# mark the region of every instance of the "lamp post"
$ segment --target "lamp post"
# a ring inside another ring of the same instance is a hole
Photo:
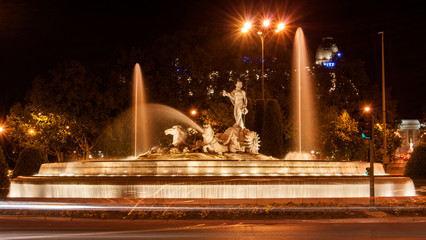
[[[261,71],[262,91],[262,97],[263,101],[265,99],[264,94],[264,46],[265,38],[269,33],[273,32],[277,33],[284,29],[285,28],[285,24],[281,22],[277,24],[277,27],[274,32],[270,27],[271,23],[270,19],[266,19],[262,22],[262,26],[258,29],[257,34],[259,37],[261,41],[261,55],[262,53],[261,59],[262,67]],[[252,27],[252,26],[251,22],[246,22],[243,27],[242,30],[243,33],[247,33]]]
[[[381,43],[382,71],[382,105],[383,125],[383,138],[384,152],[383,163],[387,165],[388,163],[389,165],[389,157],[387,154],[387,133],[386,128],[387,130],[386,121],[386,113],[385,94],[385,72],[384,53],[384,32],[377,33],[381,35]]]
[[[374,129],[375,119],[374,115],[371,111],[371,107],[365,107],[364,110],[365,112],[370,114],[371,118],[371,136],[369,140],[369,161],[370,165],[368,173],[369,173],[369,177],[370,181],[369,186],[370,184],[370,205],[371,207],[375,206],[375,199],[374,176],[374,146],[373,142],[374,134]]]

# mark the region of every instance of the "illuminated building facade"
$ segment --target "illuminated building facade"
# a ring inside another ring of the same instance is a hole
[[[420,120],[416,120],[410,119],[412,120],[402,120],[402,122],[399,129],[399,133],[398,134],[402,137],[403,141],[401,146],[397,151],[398,154],[403,154],[410,153],[413,151],[414,147],[418,145],[419,141],[419,136],[421,125],[419,121]]]
[[[316,52],[316,57],[315,61],[316,65],[320,65],[325,67],[334,68],[336,64],[336,60],[342,56],[341,51],[340,53],[332,37],[325,37],[327,38],[323,38],[321,43],[318,48]]]

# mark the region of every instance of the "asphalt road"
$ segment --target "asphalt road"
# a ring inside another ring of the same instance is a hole
[[[172,220],[168,221],[152,220],[108,220],[30,217],[0,216],[0,239],[118,239],[122,240],[127,239],[245,239],[263,239],[267,240],[282,239],[426,239],[426,218],[356,219],[316,220],[249,221],[224,221],[216,220],[204,221]]]

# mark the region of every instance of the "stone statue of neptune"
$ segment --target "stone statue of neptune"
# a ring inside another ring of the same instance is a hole
[[[229,93],[224,90],[223,91],[223,96],[225,96],[229,97],[231,101],[234,106],[234,117],[236,122],[235,122],[234,126],[237,126],[243,129],[245,128],[244,124],[243,115],[247,114],[248,112],[247,107],[247,102],[246,93],[245,91],[241,89],[243,85],[241,81],[237,81],[236,86],[236,88],[230,93]]]

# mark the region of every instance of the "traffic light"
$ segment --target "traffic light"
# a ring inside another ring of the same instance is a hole
[[[371,139],[372,137],[372,131],[371,122],[369,121],[365,121],[361,120],[360,125],[360,132],[362,137],[367,139]]]
[[[366,170],[366,175],[369,175],[370,171],[370,167],[367,167]]]

